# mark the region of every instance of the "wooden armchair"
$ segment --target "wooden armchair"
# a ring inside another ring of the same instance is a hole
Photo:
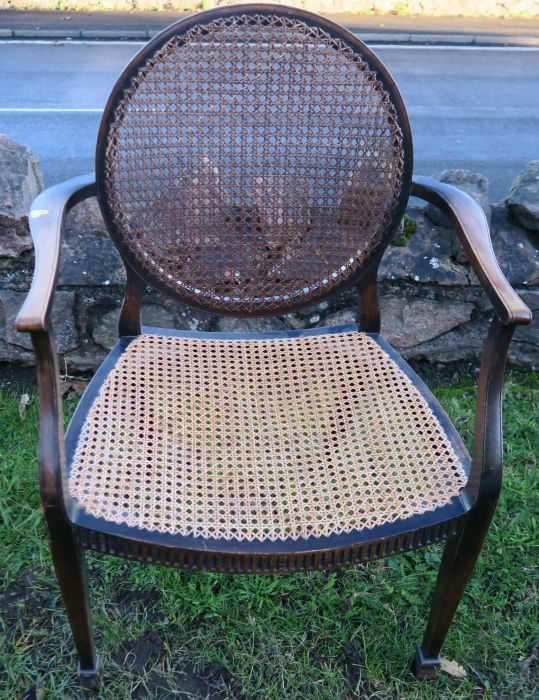
[[[385,66],[357,37],[330,21],[301,10],[267,4],[217,8],[182,19],[151,40],[126,67],[106,104],[97,144],[96,173],[47,189],[34,203],[29,216],[36,254],[34,281],[17,321],[18,331],[31,332],[36,354],[41,406],[40,433],[41,494],[54,563],[74,637],[83,682],[97,683],[99,662],[94,648],[83,549],[184,569],[257,574],[329,569],[364,562],[447,540],[423,643],[418,646],[413,668],[417,678],[434,678],[443,642],[487,532],[501,486],[501,391],[507,350],[515,324],[529,324],[531,313],[507,283],[494,257],[484,213],[470,197],[445,184],[412,175],[412,139],[401,96]],[[410,193],[436,204],[450,218],[495,311],[480,371],[475,441],[472,457],[431,392],[381,336],[376,281],[379,262],[403,215]],[[83,395],[64,439],[56,352],[50,322],[65,213],[77,202],[97,194],[108,229],[124,260],[128,277],[117,342]],[[278,314],[314,305],[348,285],[356,285],[359,297],[357,325],[266,333],[209,333],[140,328],[141,300],[147,283],[180,302],[218,314],[249,317]]]

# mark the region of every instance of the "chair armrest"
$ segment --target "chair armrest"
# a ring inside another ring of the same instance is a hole
[[[412,185],[411,194],[425,200],[438,207],[450,220],[458,234],[470,263],[491,301],[502,324],[507,325],[529,324],[532,319],[531,311],[518,296],[502,273],[493,251],[488,224],[483,210],[470,196],[454,187],[426,177],[414,176]]]
[[[34,274],[29,292],[16,318],[16,329],[21,332],[34,332],[46,330],[58,273],[62,233],[65,214],[75,205],[81,201],[96,194],[95,174],[91,174],[74,178],[45,190],[33,201],[29,215],[30,230],[35,250]]]

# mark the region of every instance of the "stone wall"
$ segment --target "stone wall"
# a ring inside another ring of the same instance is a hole
[[[491,307],[468,264],[456,237],[437,212],[429,207],[415,211],[406,226],[406,234],[387,250],[380,272],[379,283],[383,333],[406,358],[435,364],[478,359],[492,313]],[[58,288],[52,313],[63,369],[70,373],[95,369],[117,338],[117,326],[124,285],[123,265],[106,231],[95,199],[76,206],[67,218]],[[43,187],[38,163],[29,150],[0,135],[0,362],[33,364],[30,336],[15,332],[14,319],[30,283],[33,259],[26,215],[31,200]],[[503,271],[535,314],[539,316],[539,161],[535,161],[519,176],[506,201],[491,206],[488,201],[488,183],[484,177],[465,171],[445,171],[439,177],[466,190],[480,202],[491,221],[493,246]],[[143,324],[184,329],[239,331],[315,327],[353,322],[357,298],[353,290],[305,311],[269,318],[246,320],[216,317],[181,306],[149,289],[144,297]],[[509,357],[515,365],[539,369],[539,323],[517,329]]]
[[[277,3],[304,8],[314,12],[334,14],[343,13],[390,13],[435,16],[515,17],[539,17],[539,0],[513,0],[509,2],[502,0],[285,0]],[[0,9],[78,10],[89,11],[174,10],[182,12],[206,9],[220,5],[237,4],[243,0],[0,0]]]

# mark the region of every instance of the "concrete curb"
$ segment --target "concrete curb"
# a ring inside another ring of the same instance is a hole
[[[457,46],[539,47],[539,35],[509,35],[454,33],[456,34],[441,33],[376,32],[365,31],[360,33],[354,32],[368,44],[379,44]],[[77,40],[134,41],[145,41],[159,33],[160,30],[142,30],[128,29],[124,30],[110,29],[89,29],[68,31],[60,29],[22,29],[0,28],[0,39],[37,40],[49,40],[64,41]]]

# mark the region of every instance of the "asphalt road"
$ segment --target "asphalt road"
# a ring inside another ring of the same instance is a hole
[[[497,200],[504,196],[514,178],[528,161],[539,158],[539,50],[530,49],[395,47],[374,48],[395,77],[408,107],[414,137],[415,173],[429,175],[447,168],[467,168],[487,175],[491,186],[491,200]],[[0,74],[3,80],[0,95],[0,132],[31,147],[41,160],[46,184],[52,184],[66,178],[92,170],[95,144],[101,111],[118,74],[138,48],[138,44],[100,43],[85,44],[9,43],[0,43]]]

